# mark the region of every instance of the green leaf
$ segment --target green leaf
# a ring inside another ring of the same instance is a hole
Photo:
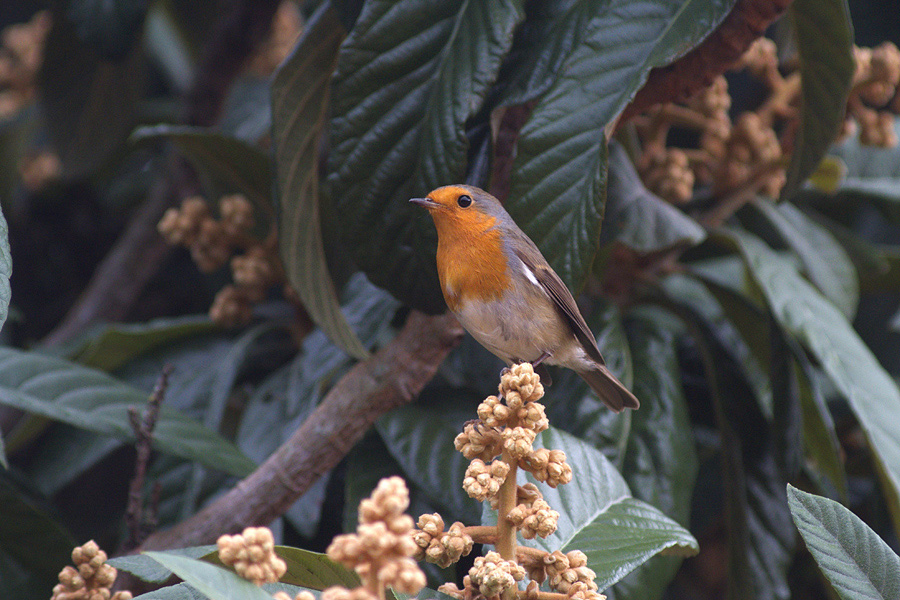
[[[770,249],[756,237],[738,230],[729,230],[727,235],[739,249],[751,274],[764,293],[774,315],[786,330],[796,335],[815,357],[838,390],[848,401],[870,441],[870,448],[883,469],[884,476],[894,492],[900,490],[900,413],[900,392],[896,384],[839,311],[799,275],[791,263]]]
[[[466,401],[463,397],[456,402],[443,402],[439,405],[426,407],[419,404],[410,404],[391,411],[378,420],[377,428],[392,455],[403,468],[407,478],[426,493],[431,503],[440,509],[448,523],[459,520],[465,523],[475,523],[481,513],[480,505],[470,498],[462,488],[462,482],[469,463],[454,447],[454,438],[462,432],[465,421],[475,416],[472,410],[448,410],[448,404],[457,405]],[[437,391],[446,395],[448,390]],[[471,394],[462,394],[471,398]]]
[[[99,331],[76,350],[68,354],[71,361],[106,371],[115,371],[145,353],[183,338],[213,331],[220,328],[205,315],[170,318],[161,318],[138,324],[116,324],[104,325]]]
[[[3,508],[3,519],[0,519],[0,551],[15,559],[24,569],[52,585],[60,569],[71,561],[71,551],[75,544],[69,532],[34,499],[27,496],[19,485],[15,483],[9,472],[0,472],[0,504]]]
[[[66,15],[73,24],[80,39],[87,44],[97,49],[105,56],[113,59],[123,57],[140,39],[140,32],[147,10],[147,0],[71,0],[66,6]]]
[[[617,143],[611,142],[609,146],[609,179],[606,212],[600,243],[610,240],[615,240],[640,253],[649,253],[673,248],[680,245],[692,246],[700,243],[706,236],[705,230],[694,220],[647,190],[623,147]]]
[[[249,581],[228,570],[202,561],[171,553],[155,552],[143,553],[155,560],[212,600],[271,600],[271,595]]]
[[[860,519],[850,511],[834,501],[807,493],[788,485],[788,501],[794,521],[816,562],[842,600],[890,600],[900,597],[900,559],[882,539]]]
[[[329,183],[344,235],[358,265],[376,285],[382,286],[409,305],[436,312],[444,309],[434,261],[436,232],[426,212],[406,202],[441,185],[464,182],[468,144],[465,132],[465,122],[478,111],[512,41],[514,28],[522,18],[521,0],[504,0],[493,2],[442,0],[429,3],[427,11],[416,3],[397,3],[390,0],[366,1],[355,25],[340,50],[333,97],[330,128]]]
[[[577,549],[587,554],[589,567],[597,573],[596,582],[601,589],[608,587],[653,556],[663,552],[686,556],[695,555],[698,550],[697,542],[690,533],[653,506],[632,497],[627,485],[622,477],[600,452],[574,437],[552,428],[539,435],[540,445],[547,448],[563,450],[574,472],[572,482],[553,489],[539,483],[545,499],[560,515],[557,531],[545,539],[525,540],[524,544],[550,551],[561,549],[565,552]]]
[[[0,347],[0,402],[30,412],[84,429],[127,440],[134,438],[126,413],[130,406],[142,411],[147,402],[147,395],[101,372],[61,360],[34,353]],[[241,453],[233,444],[193,420],[163,405],[154,434],[154,445],[160,450],[238,476],[246,475],[255,468],[255,464]]]
[[[520,133],[507,208],[516,221],[541,249],[551,265],[572,290],[580,290],[597,252],[600,228],[604,213],[607,164],[606,131],[644,82],[651,67],[665,65],[698,43],[723,20],[735,3],[730,0],[658,0],[636,4],[627,0],[616,0],[605,3],[591,3],[594,13],[584,18],[582,39],[563,63],[556,81],[539,103]]]
[[[308,22],[303,36],[290,56],[279,69],[272,84],[272,128],[280,200],[278,204],[278,222],[280,254],[290,283],[299,295],[312,320],[343,349],[356,358],[363,359],[369,354],[342,314],[334,285],[328,271],[321,230],[319,198],[319,149],[329,97],[331,77],[345,32],[331,3],[325,3]]]
[[[214,195],[241,192],[256,206],[256,216],[263,218],[263,223],[257,223],[257,230],[264,234],[268,233],[266,226],[275,221],[270,199],[273,182],[273,172],[270,158],[266,153],[236,138],[202,127],[163,124],[139,127],[132,134],[129,141],[135,145],[162,139],[171,141],[201,174],[205,176],[209,193]]]
[[[852,51],[853,33],[847,0],[795,0],[789,8],[793,20],[799,57],[802,90],[801,99],[801,122],[785,185],[781,192],[782,199],[791,196],[817,167],[835,139],[843,120],[855,68]]]
[[[725,508],[725,522],[728,532],[727,597],[737,599],[786,599],[791,595],[786,578],[793,551],[794,537],[783,491],[785,482],[778,466],[777,446],[772,425],[768,422],[730,338],[724,336],[724,326],[708,318],[691,304],[692,297],[678,298],[676,293],[680,288],[669,285],[665,291],[675,299],[676,305],[668,305],[683,321],[698,344],[715,410],[720,445]]]
[[[281,578],[280,582],[317,590],[323,590],[328,587],[338,585],[353,589],[360,585],[360,579],[356,573],[333,561],[324,554],[286,546],[276,546],[276,552],[285,562],[287,566],[286,574]]]
[[[186,583],[180,583],[175,585],[169,586],[143,594],[135,597],[134,600],[208,600],[207,596],[201,593]]]
[[[784,202],[776,206],[764,199],[752,203],[753,207],[775,227],[783,241],[797,254],[810,281],[849,319],[854,318],[859,300],[859,286],[857,272],[847,253],[830,232],[809,218],[793,204]]]
[[[635,366],[634,391],[641,401],[641,409],[633,413],[622,472],[634,496],[654,506],[686,528],[689,524],[691,499],[698,470],[698,458],[692,437],[684,435],[691,427],[681,382],[681,372],[676,349],[678,323],[657,308],[646,306],[631,313],[628,319],[628,339]],[[616,600],[631,598],[649,600],[660,598],[682,562],[679,557],[659,556],[651,559],[614,586]]]
[[[140,44],[134,44],[130,51],[117,60],[108,60],[101,57],[97,51],[79,40],[74,28],[68,20],[57,14],[45,42],[39,80],[42,105],[51,139],[62,163],[64,176],[79,178],[89,175],[99,168],[122,147],[136,120],[137,104],[143,90],[142,65],[143,59]]]
[[[146,554],[136,554],[110,558],[107,563],[119,570],[128,572],[144,581],[152,583],[164,583],[173,575],[171,570]],[[204,557],[217,552],[217,545],[206,545],[166,551],[167,553],[196,559]]]

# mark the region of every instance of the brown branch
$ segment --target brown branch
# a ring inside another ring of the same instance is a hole
[[[333,387],[319,406],[297,431],[255,471],[226,494],[198,513],[171,529],[153,534],[142,545],[141,550],[173,548],[211,543],[221,534],[236,532],[247,526],[267,524],[285,512],[315,481],[339,462],[381,415],[414,399],[433,376],[448,353],[462,339],[463,331],[452,315],[429,316],[413,311],[397,337],[366,361],[359,363]]]
[[[164,399],[169,377],[173,369],[172,364],[166,364],[163,368],[142,417],[134,407],[129,408],[129,421],[135,435],[136,440],[135,445],[136,449],[135,472],[130,484],[128,502],[126,513],[126,523],[129,529],[129,539],[127,543],[127,548],[132,548],[138,546],[144,538],[147,524],[143,511],[143,490],[145,482],[147,469],[151,455],[153,434],[161,405]]]
[[[754,40],[761,36],[767,27],[785,12],[792,0],[738,0],[735,6],[719,27],[696,48],[670,65],[651,70],[647,81],[624,111],[618,122],[620,124],[660,103],[684,101],[698,91],[710,85],[715,78],[725,72],[747,50]]]

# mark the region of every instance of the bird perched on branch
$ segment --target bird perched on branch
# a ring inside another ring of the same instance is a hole
[[[436,189],[423,198],[414,198],[409,201],[427,209],[433,218],[438,234],[437,267],[443,294],[449,308],[478,342],[509,365],[524,361],[537,365],[544,363],[567,367],[579,374],[610,409],[618,413],[625,408],[638,409],[639,401],[607,368],[592,334],[567,287],[549,265],[537,247],[514,222],[496,198],[479,188],[463,185],[452,185]]]

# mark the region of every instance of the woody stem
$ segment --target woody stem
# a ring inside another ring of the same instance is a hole
[[[517,500],[517,475],[518,461],[509,455],[508,451],[504,450],[501,458],[509,467],[509,471],[498,493],[498,520],[496,550],[504,560],[516,561],[517,538],[516,540],[517,529],[507,516],[515,508]],[[504,592],[501,600],[515,600],[517,588],[513,586]]]

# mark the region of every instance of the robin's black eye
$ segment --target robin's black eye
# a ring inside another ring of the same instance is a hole
[[[464,208],[468,208],[473,202],[471,197],[467,195],[460,195],[457,201],[459,207]]]

